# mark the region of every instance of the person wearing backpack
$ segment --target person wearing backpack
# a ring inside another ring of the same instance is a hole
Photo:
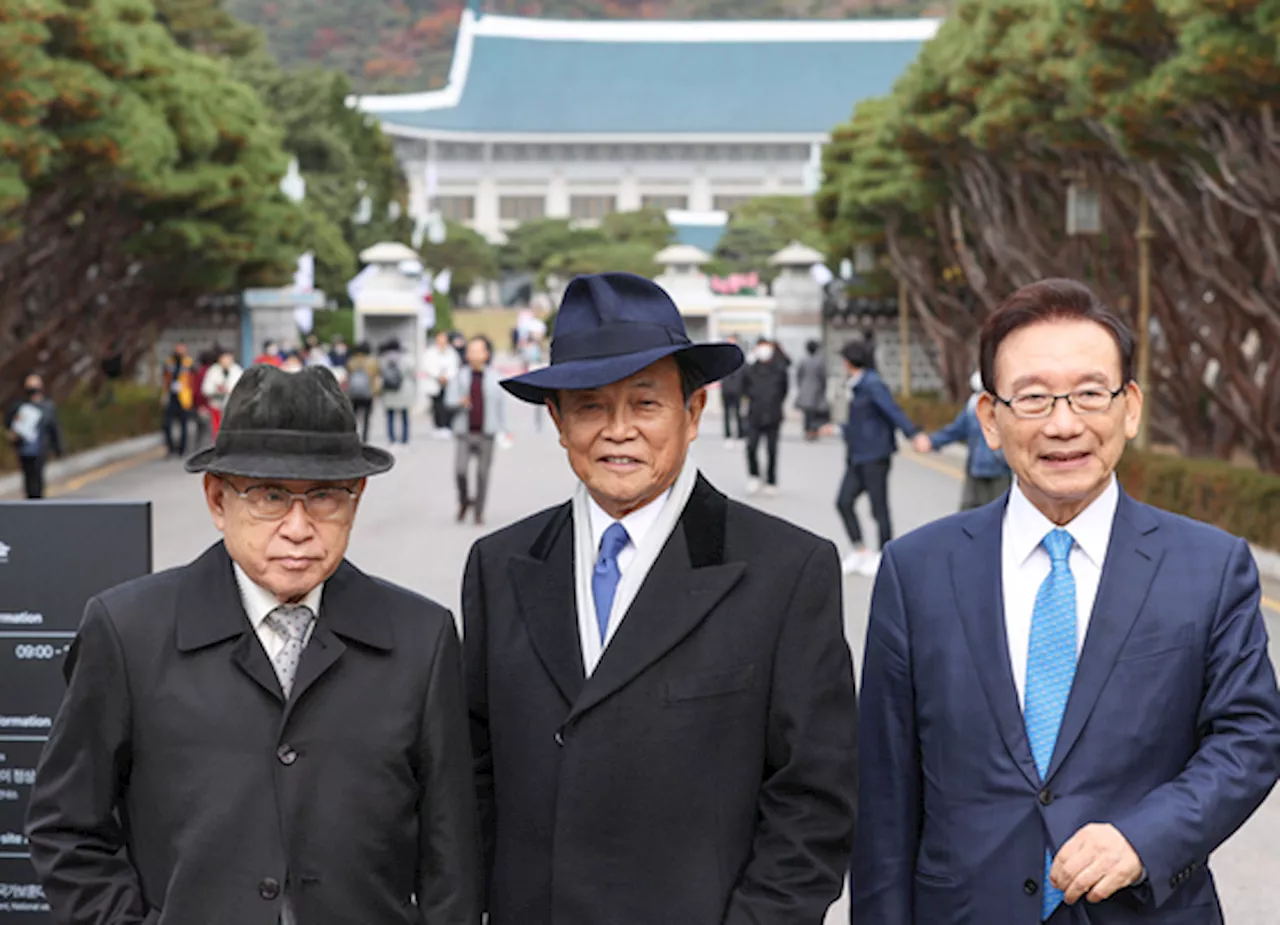
[[[363,441],[367,442],[372,407],[378,384],[378,363],[371,355],[371,345],[367,342],[361,342],[354,347],[353,354],[347,361],[346,391],[357,417]]]
[[[414,403],[415,379],[412,360],[403,352],[399,339],[394,337],[383,344],[378,368],[380,380],[382,402],[387,418],[388,441],[392,444],[397,442],[395,422],[398,417],[400,422],[401,443],[409,445],[409,412]]]

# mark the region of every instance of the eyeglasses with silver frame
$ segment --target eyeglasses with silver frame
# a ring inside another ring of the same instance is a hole
[[[287,516],[295,501],[301,501],[307,513],[316,520],[325,521],[337,520],[350,513],[360,493],[345,486],[320,486],[303,493],[291,492],[280,486],[267,484],[254,485],[242,491],[224,478],[224,483],[231,492],[244,501],[251,516],[261,520],[279,520]]]
[[[1059,400],[1065,400],[1073,412],[1080,415],[1103,413],[1110,409],[1115,399],[1125,391],[1126,384],[1114,390],[1108,390],[1104,388],[1085,388],[1062,394],[1026,393],[1007,399],[993,393],[993,399],[1009,408],[1020,419],[1043,419],[1052,415]]]

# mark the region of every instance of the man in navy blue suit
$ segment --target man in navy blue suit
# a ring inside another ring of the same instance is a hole
[[[1143,396],[1133,380],[1133,334],[1085,286],[1068,280],[1046,280],[1017,290],[985,323],[981,338],[982,395],[978,410],[988,445],[1003,451],[1017,479],[1005,499],[944,519],[889,544],[878,574],[869,620],[861,695],[859,824],[852,868],[852,921],[857,925],[1129,925],[1212,925],[1223,920],[1207,858],[1259,807],[1280,775],[1280,695],[1268,653],[1257,572],[1246,543],[1223,532],[1131,500],[1116,483],[1115,464],[1138,428]]]

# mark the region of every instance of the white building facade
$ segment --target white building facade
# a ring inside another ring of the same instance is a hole
[[[832,128],[848,118],[856,101],[885,94],[940,24],[933,19],[759,22],[555,21],[488,15],[463,11],[448,87],[440,91],[356,98],[358,107],[377,116],[393,141],[410,183],[410,214],[423,221],[432,212],[470,226],[496,242],[522,221],[544,217],[568,218],[589,225],[611,212],[656,207],[669,211],[681,239],[705,248],[714,245],[715,212],[722,217],[742,202],[761,195],[803,195],[815,191],[820,177],[820,154]]]

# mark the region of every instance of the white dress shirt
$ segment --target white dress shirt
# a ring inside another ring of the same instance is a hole
[[[1002,538],[1002,575],[1004,608],[1009,654],[1020,706],[1025,707],[1026,676],[1032,617],[1038,590],[1051,571],[1051,558],[1040,542],[1056,526],[1028,500],[1015,480],[1005,511]],[[1119,499],[1118,485],[1114,477],[1103,493],[1064,528],[1074,539],[1068,562],[1075,581],[1077,620],[1077,657],[1083,646],[1097,594]]]
[[[692,462],[687,460],[684,468],[672,487],[645,506],[616,521],[592,499],[584,484],[579,483],[573,499],[576,605],[584,669],[587,677],[592,674],[652,567],[678,523],[696,483],[698,469]],[[612,604],[605,639],[601,641],[591,581],[604,533],[615,521],[621,523],[628,533],[629,540],[617,557],[620,578]]]
[[[234,573],[246,614],[269,658],[273,661],[288,641],[280,634],[265,624],[266,617],[281,604],[274,594],[251,580],[238,563],[233,563]],[[306,605],[318,618],[324,584],[322,583],[304,597],[299,603]],[[304,646],[309,640],[316,624],[314,619],[308,628],[304,641]]]

